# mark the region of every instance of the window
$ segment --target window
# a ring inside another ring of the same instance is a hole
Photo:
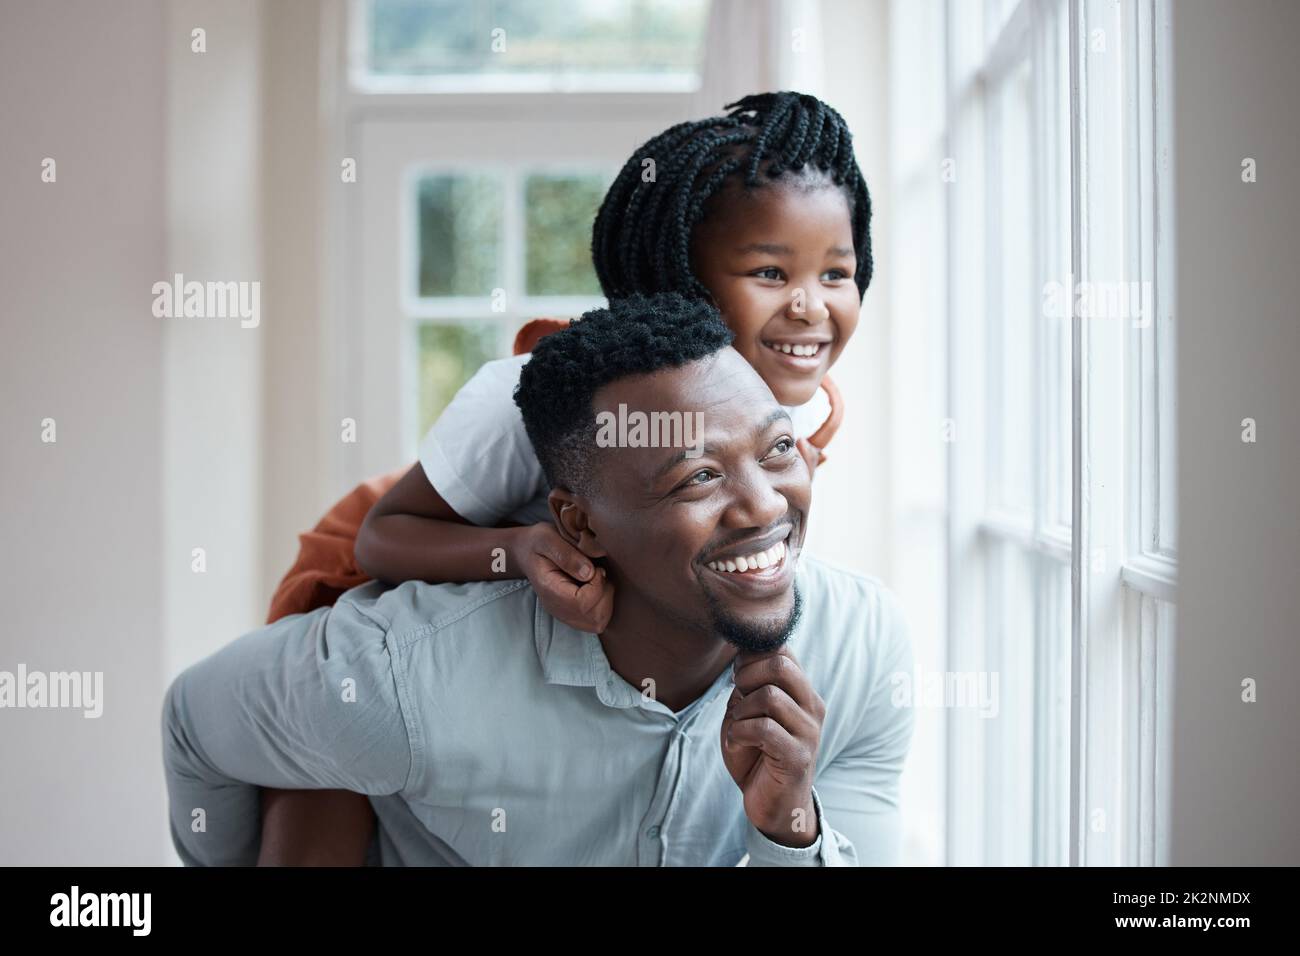
[[[894,153],[896,260],[922,256],[936,275],[909,276],[904,264],[893,296],[895,315],[936,307],[946,319],[896,322],[896,352],[936,356],[895,385],[893,402],[905,408],[939,407],[947,464],[945,585],[947,670],[997,682],[997,715],[951,705],[946,711],[945,861],[956,864],[1158,864],[1165,856],[1176,560],[1171,250],[1168,245],[1168,6],[1165,0],[936,0],[891,5],[897,59],[892,115],[901,140]],[[912,88],[910,64],[934,60],[940,47],[941,96]]]
[[[353,0],[335,4],[327,27],[337,39],[332,90],[338,104],[330,149],[355,162],[355,182],[331,189],[332,261],[342,264],[326,295],[336,303],[337,334],[330,342],[339,417],[357,421],[357,446],[335,453],[335,483],[342,488],[415,458],[418,441],[463,383],[487,360],[509,356],[516,331],[533,317],[572,317],[604,303],[590,258],[591,227],[600,202],[621,165],[641,142],[690,115],[690,93],[697,85],[708,0],[646,0],[633,4],[603,0],[419,0]]]
[[[647,89],[687,91],[697,88],[707,0],[473,0],[369,0],[356,29],[353,83],[368,90],[502,90]]]
[[[411,168],[404,206],[413,211],[414,235],[405,239],[412,262],[407,281],[404,312],[412,324],[416,352],[418,400],[415,435],[425,434],[460,387],[483,362],[509,353],[515,330],[532,317],[578,313],[603,301],[590,256],[591,226],[602,198],[617,170],[612,168],[539,169],[525,165],[485,171],[483,167]]]

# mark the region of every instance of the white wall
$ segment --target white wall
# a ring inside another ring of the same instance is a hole
[[[823,98],[841,112],[854,135],[855,151],[872,196],[874,276],[865,296],[859,327],[831,375],[845,396],[846,418],[828,453],[828,464],[817,473],[808,545],[821,556],[880,578],[900,596],[907,613],[917,671],[943,670],[945,575],[943,477],[940,432],[943,363],[942,340],[935,338],[935,327],[942,324],[942,236],[937,218],[904,222],[894,216],[901,198],[900,179],[915,172],[895,166],[900,156],[910,159],[942,120],[942,32],[935,32],[932,63],[891,63],[891,41],[900,29],[917,29],[926,24],[925,13],[917,14],[915,0],[906,0],[905,24],[886,0],[821,0]],[[900,788],[904,828],[901,860],[907,865],[938,865],[944,863],[944,711],[920,708]],[[907,123],[908,144],[890,136],[891,110],[894,122]],[[912,210],[922,205],[909,195]]]
[[[0,625],[0,670],[103,671],[103,715],[93,720],[71,710],[0,710],[0,779],[3,783],[0,864],[135,865],[161,862],[164,814],[159,730],[163,687],[161,471],[163,325],[151,315],[151,285],[164,276],[164,46],[162,0],[22,2],[7,0],[0,7],[0,292],[0,435],[4,439],[0,459],[0,571],[6,611]],[[57,442],[41,443],[41,420],[55,418]],[[40,181],[44,157],[56,160],[56,183]]]
[[[262,622],[260,498],[262,415],[261,359],[264,337],[278,319],[262,296],[260,325],[245,329],[238,318],[174,319],[166,321],[165,393],[165,628],[169,677]],[[165,10],[167,129],[168,274],[182,273],[188,281],[261,281],[264,277],[261,255],[260,5],[253,0],[171,0]],[[191,31],[206,30],[206,53],[191,51]],[[195,574],[192,555],[195,548],[204,548],[206,571]]]
[[[844,396],[846,411],[841,428],[827,453],[827,465],[816,473],[808,545],[821,557],[888,580],[890,576],[887,406],[889,377],[889,341],[888,310],[891,262],[888,250],[889,220],[887,128],[887,6],[884,0],[822,0],[821,12],[823,86],[818,95],[842,114],[854,137],[855,154],[873,199],[872,235],[875,270],[864,300],[858,328],[830,374]]]
[[[1300,193],[1297,189],[1297,159],[1300,155],[1300,62],[1294,47],[1300,32],[1300,4],[1254,0],[1231,4],[1181,0],[1173,5],[1176,203],[1180,522],[1180,593],[1175,655],[1176,681],[1171,840],[1173,865],[1294,864],[1300,861],[1300,663],[1300,371],[1300,268]],[[1241,182],[1241,162],[1246,156],[1257,160],[1257,183]],[[1257,443],[1242,443],[1242,418],[1257,420]],[[1243,703],[1241,681],[1257,680],[1258,702]]]
[[[322,288],[330,288],[321,275],[322,251],[330,224],[321,196],[339,197],[351,187],[340,182],[340,156],[325,140],[334,117],[328,116],[331,60],[322,61],[322,30],[340,23],[338,4],[307,0],[279,0],[263,7],[263,170],[264,271],[263,304],[269,318],[262,330],[263,353],[261,609],[265,609],[275,585],[297,555],[297,534],[311,527],[346,489],[332,484],[331,453],[340,448],[339,420],[330,414],[339,395],[331,374],[334,342],[328,332],[329,312]]]
[[[3,132],[0,279],[5,344],[0,415],[7,441],[0,478],[6,497],[0,523],[0,568],[12,608],[0,628],[0,669],[104,671],[104,716],[94,721],[68,711],[0,710],[0,765],[6,785],[0,863],[155,864],[169,860],[160,756],[159,710],[167,682],[178,670],[260,623],[266,609],[262,553],[263,342],[270,328],[282,344],[295,333],[276,322],[281,289],[263,298],[260,327],[244,330],[237,319],[154,318],[152,285],[178,272],[198,281],[262,281],[262,5],[252,0],[134,0],[111,4],[62,0],[35,4],[5,1],[0,32],[0,128]],[[56,419],[58,443],[41,444],[41,419]],[[41,159],[57,160],[57,183],[40,182]],[[206,53],[190,48],[194,28],[206,30]],[[205,549],[206,573],[193,572],[193,548]]]
[[[164,595],[165,673],[169,681],[182,669],[264,622],[260,523],[263,414],[262,359],[265,336],[278,319],[267,301],[261,230],[261,9],[256,0],[170,0],[165,9],[163,45],[166,59],[167,118],[167,274],[183,273],[187,281],[263,282],[258,325],[245,329],[238,317],[166,320],[164,379]],[[200,54],[192,49],[192,30],[206,31],[206,50]],[[194,550],[203,549],[204,571],[196,574]],[[175,860],[165,833],[160,852]]]

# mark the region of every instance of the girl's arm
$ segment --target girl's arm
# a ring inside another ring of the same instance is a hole
[[[514,578],[523,577],[517,561],[509,561],[523,528],[481,528],[473,525],[456,513],[430,484],[421,465],[417,462],[374,506],[363,521],[355,546],[357,562],[368,575],[393,585],[410,580],[437,582],[488,580],[499,577]],[[493,550],[503,548],[507,558],[506,570],[493,572]]]
[[[394,584],[409,580],[424,580],[432,583],[493,580],[499,578],[526,578],[533,584],[544,610],[580,630],[599,634],[609,622],[614,596],[602,569],[562,538],[551,523],[487,529],[471,524],[454,511],[430,484],[422,466],[417,463],[376,503],[363,522],[356,541],[356,559],[365,572],[382,581]]]

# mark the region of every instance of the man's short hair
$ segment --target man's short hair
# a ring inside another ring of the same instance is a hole
[[[588,494],[594,486],[591,464],[597,453],[594,396],[605,385],[625,377],[678,367],[714,354],[730,344],[734,337],[713,305],[672,292],[649,295],[635,295],[613,301],[608,308],[588,311],[566,328],[542,338],[522,370],[514,398],[522,413],[526,430],[550,486]]]

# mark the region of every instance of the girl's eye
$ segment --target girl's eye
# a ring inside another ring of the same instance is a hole
[[[843,270],[837,269],[832,269],[823,275],[825,276],[829,276],[832,281],[842,279],[849,278],[848,274]]]
[[[753,274],[758,277],[767,279],[778,280],[782,277],[780,270],[775,267],[768,267],[757,271]]]

